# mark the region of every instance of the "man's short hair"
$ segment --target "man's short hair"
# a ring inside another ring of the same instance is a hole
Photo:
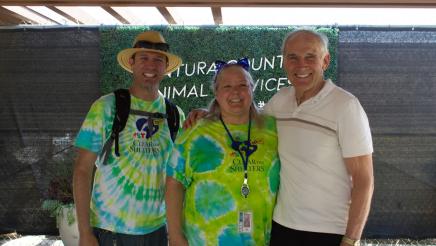
[[[326,35],[322,33],[316,31],[312,29],[304,28],[300,29],[298,29],[288,33],[282,44],[282,46],[281,50],[283,55],[285,55],[284,53],[286,44],[288,41],[290,39],[301,33],[309,34],[314,36],[318,38],[320,42],[323,46],[324,51],[327,53],[328,53],[329,41]]]

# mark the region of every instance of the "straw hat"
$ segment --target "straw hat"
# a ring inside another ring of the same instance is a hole
[[[129,72],[132,73],[131,65],[129,64],[129,60],[136,52],[143,51],[149,51],[159,53],[165,55],[168,59],[167,67],[165,73],[168,74],[176,70],[182,63],[182,59],[174,54],[169,53],[169,45],[165,41],[163,37],[160,32],[154,31],[148,31],[138,34],[133,43],[133,48],[128,48],[120,51],[117,56],[117,59],[120,66]]]

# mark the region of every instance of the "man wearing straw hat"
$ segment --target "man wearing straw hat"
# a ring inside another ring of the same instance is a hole
[[[73,184],[80,238],[80,245],[146,245],[167,245],[167,237],[165,225],[165,206],[164,201],[165,167],[173,146],[172,137],[168,126],[166,110],[167,104],[163,96],[158,91],[160,83],[165,76],[178,68],[182,62],[181,58],[168,52],[169,46],[158,31],[146,31],[137,36],[131,48],[120,51],[117,57],[120,66],[132,74],[132,83],[129,89],[130,109],[124,130],[119,133],[114,144],[108,140],[114,136],[112,126],[115,122],[114,118],[118,111],[115,106],[115,94],[111,93],[103,96],[94,102],[77,136],[75,145],[78,149],[78,157],[75,164]],[[185,119],[182,111],[177,107],[179,121]],[[92,182],[94,164],[96,167],[94,181]]]

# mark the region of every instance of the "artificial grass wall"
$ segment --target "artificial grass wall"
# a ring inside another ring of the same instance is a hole
[[[137,34],[146,30],[160,30],[170,47],[170,51],[182,57],[183,63],[181,67],[164,79],[161,84],[160,91],[182,108],[186,112],[192,108],[203,107],[207,105],[213,96],[210,89],[210,84],[215,71],[214,60],[220,60],[227,61],[245,57],[249,58],[251,68],[251,72],[255,82],[255,101],[260,107],[280,88],[287,85],[288,81],[282,67],[282,58],[281,51],[282,41],[288,32],[292,31],[296,27],[265,27],[261,26],[239,27],[152,27],[108,27],[100,29],[101,39],[101,87],[103,93],[108,93],[118,88],[130,86],[131,75],[120,67],[116,60],[116,55],[120,50],[132,47],[132,42]],[[336,54],[338,38],[338,29],[322,27],[316,29],[326,34],[330,41],[331,64],[325,76],[336,82]]]

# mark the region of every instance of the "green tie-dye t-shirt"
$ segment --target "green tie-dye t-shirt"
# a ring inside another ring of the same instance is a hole
[[[153,128],[149,126],[147,117],[129,114],[125,129],[119,134],[119,147],[120,157],[116,157],[114,152],[115,144],[112,145],[112,149],[106,165],[101,164],[101,159],[96,161],[97,168],[95,174],[91,202],[90,220],[92,226],[120,233],[131,234],[144,234],[154,231],[165,224],[165,207],[164,200],[165,168],[173,147],[166,119],[155,119]],[[100,98],[93,104],[76,138],[75,146],[99,154],[102,150],[104,143],[110,137],[115,109],[115,95],[111,93]],[[162,96],[151,102],[144,101],[131,95],[131,109],[152,112],[159,112],[165,114],[165,102]],[[179,109],[181,122],[185,119],[182,111]]]
[[[265,123],[262,130],[253,123],[251,131],[251,144],[257,146],[257,150],[249,157],[248,170],[248,183],[250,190],[248,197],[244,198],[241,194],[241,188],[244,178],[242,160],[238,153],[231,148],[231,142],[221,122],[215,121],[202,120],[194,127],[179,135],[173,154],[167,168],[167,174],[182,183],[186,187],[183,212],[184,220],[184,233],[190,245],[265,245],[269,243],[273,209],[275,204],[279,181],[280,164],[277,149],[277,138],[275,122],[272,117],[265,117]],[[234,125],[228,124],[227,126],[236,141],[246,141],[248,125]],[[240,214],[249,212],[252,223],[251,232],[241,230]]]

